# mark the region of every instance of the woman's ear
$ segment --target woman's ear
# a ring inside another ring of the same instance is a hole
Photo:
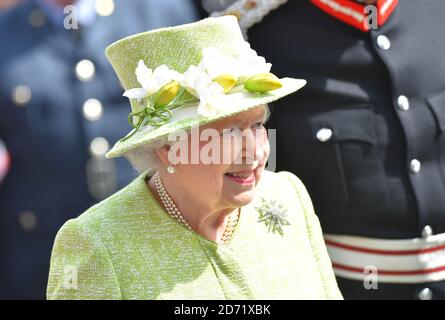
[[[169,145],[165,145],[161,147],[156,149],[155,151],[157,155],[161,161],[165,166],[170,166],[169,155],[170,146]]]

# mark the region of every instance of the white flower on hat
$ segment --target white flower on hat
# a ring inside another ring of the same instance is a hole
[[[209,74],[203,70],[193,65],[192,64],[184,74],[181,85],[187,89],[192,94],[199,99],[198,114],[205,116],[209,116],[221,110],[224,106],[225,96],[223,87],[217,83],[213,81]]]
[[[161,65],[157,67],[154,71],[146,66],[143,60],[140,60],[137,67],[135,72],[138,81],[142,87],[130,89],[124,92],[123,96],[127,97],[130,99],[142,99],[146,97],[154,94],[162,87],[168,83],[174,80],[181,81],[182,75],[176,71],[170,69],[165,65]]]
[[[207,72],[210,77],[214,79],[221,75],[226,74],[232,75],[236,78],[236,70],[237,64],[235,59],[227,55],[222,54],[218,48],[210,47],[203,49],[202,54],[203,56],[201,61],[198,66],[198,69]]]
[[[207,116],[213,115],[219,111],[224,109],[226,97],[224,93],[224,89],[217,83],[212,81],[208,76],[202,75],[198,79],[195,87],[200,100],[198,108],[198,112],[200,115]]]
[[[188,69],[184,74],[180,83],[184,88],[192,94],[197,97],[197,93],[195,89],[195,84],[200,74],[204,73],[203,71],[198,69],[195,65],[190,65]]]
[[[241,51],[238,55],[234,56],[225,55],[217,47],[210,47],[203,49],[202,54],[203,57],[198,66],[190,65],[188,69],[184,74],[181,80],[181,85],[189,92],[200,100],[198,108],[198,113],[205,116],[209,116],[228,106],[229,98],[225,93],[233,87],[238,78],[245,80],[254,75],[263,74],[269,72],[271,68],[271,64],[266,62],[264,58],[257,55],[256,51],[251,49],[249,43],[244,42]],[[233,81],[227,88],[225,80]]]
[[[264,57],[258,55],[256,51],[250,48],[250,44],[248,42],[244,42],[240,51],[236,56],[236,64],[237,76],[245,79],[252,76],[265,73],[269,73],[272,65],[270,63],[266,63],[266,61]]]
[[[198,69],[207,72],[212,79],[214,80],[222,75],[232,75],[236,80],[240,78],[244,80],[254,75],[269,73],[272,65],[266,62],[265,58],[261,56],[258,56],[257,52],[251,48],[249,42],[243,42],[239,53],[233,56],[225,55],[218,48],[212,47],[203,49],[202,54],[203,56],[201,61],[198,66]]]

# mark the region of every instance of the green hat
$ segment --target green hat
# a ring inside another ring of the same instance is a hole
[[[121,156],[133,149],[180,130],[206,124],[247,110],[256,106],[272,102],[300,89],[306,84],[305,80],[286,78],[279,79],[270,73],[271,64],[265,62],[264,58],[257,55],[243,37],[236,18],[233,15],[215,18],[209,18],[193,23],[172,27],[159,29],[127,37],[116,42],[107,47],[106,54],[125,90],[124,96],[130,98],[131,110],[128,120],[133,129],[127,136],[118,141],[106,155],[109,158]]]

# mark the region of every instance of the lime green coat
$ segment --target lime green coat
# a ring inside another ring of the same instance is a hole
[[[292,174],[287,172],[273,173],[266,171],[257,187],[256,196],[250,204],[241,208],[240,220],[228,244],[217,244],[190,230],[171,218],[157,202],[144,181],[148,174],[143,174],[119,192],[91,208],[77,218],[67,221],[57,234],[52,253],[47,292],[48,299],[341,299],[324,243],[319,223],[304,185]],[[282,227],[283,233],[270,232],[264,221],[259,221],[259,207],[264,199],[267,203],[273,200],[285,207],[289,224]]]

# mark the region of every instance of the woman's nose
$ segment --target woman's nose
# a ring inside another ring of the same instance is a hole
[[[258,161],[264,158],[265,154],[265,144],[267,144],[267,137],[265,133],[258,130],[246,129],[243,134],[244,139],[242,152],[244,156]]]

